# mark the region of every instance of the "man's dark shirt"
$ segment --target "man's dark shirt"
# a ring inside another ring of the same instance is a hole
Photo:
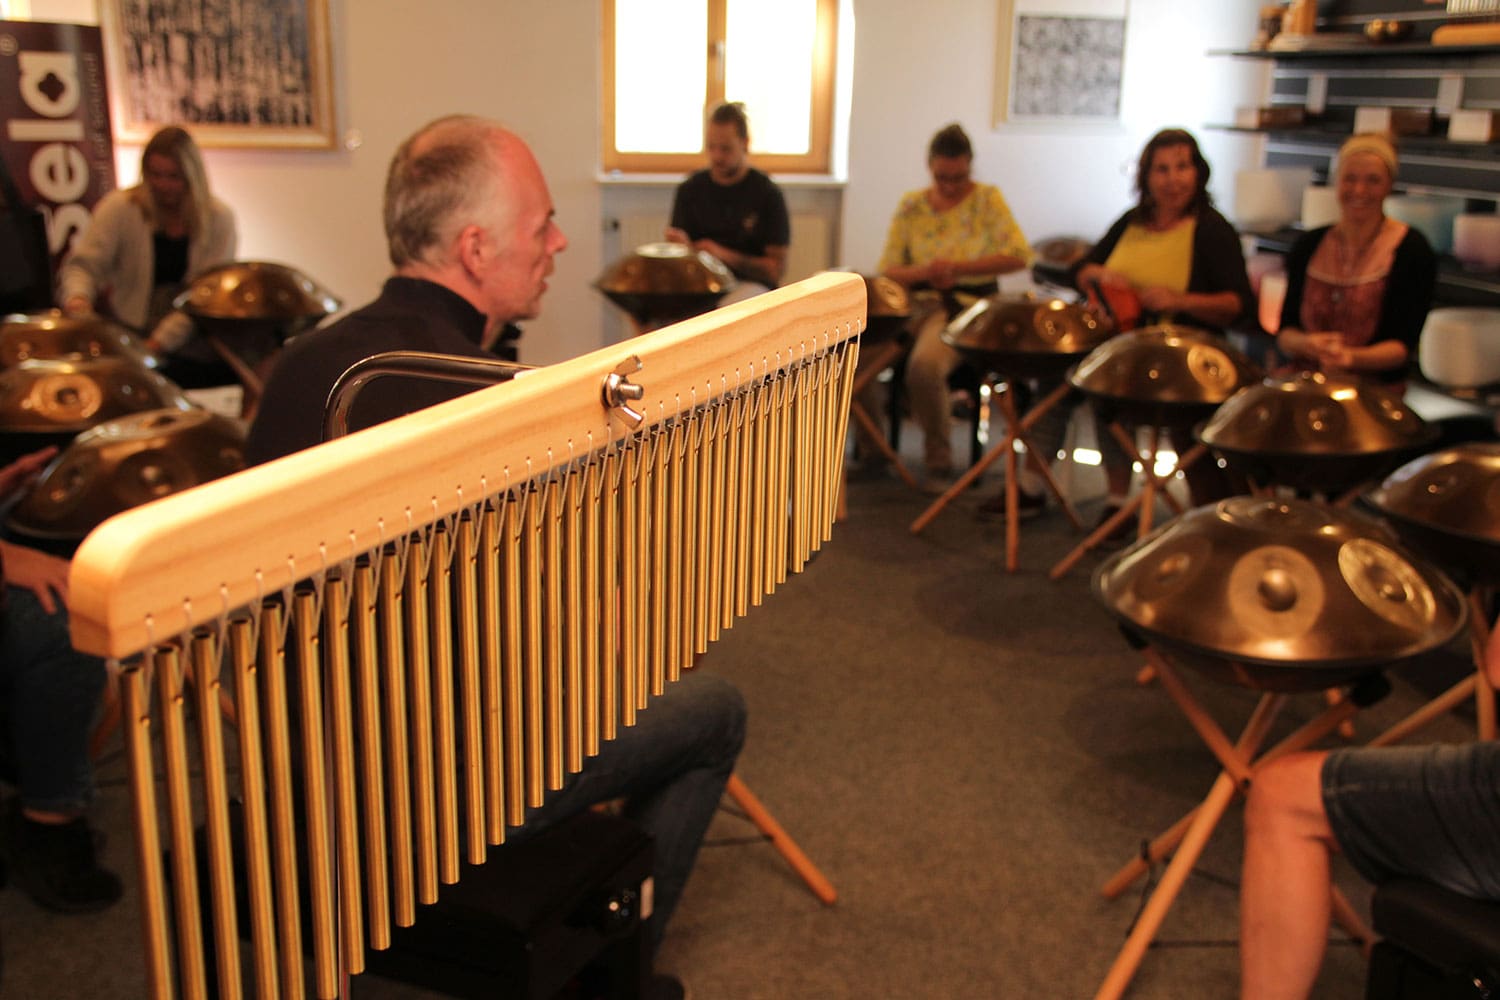
[[[430,352],[490,359],[496,358],[480,346],[487,318],[458,294],[431,281],[397,276],[387,280],[378,299],[329,326],[301,335],[290,342],[278,361],[262,397],[246,446],[247,464],[259,464],[321,443],[325,403],[334,384],[351,365],[375,354],[398,350]],[[474,386],[389,375],[369,383],[359,395],[349,417],[349,430],[362,429],[474,391]]]
[[[769,246],[786,246],[790,243],[789,220],[783,196],[776,184],[762,172],[751,167],[744,179],[732,185],[721,185],[713,180],[708,169],[694,173],[679,185],[674,198],[671,225],[686,232],[691,240],[711,239],[732,250],[758,257],[765,256]]]

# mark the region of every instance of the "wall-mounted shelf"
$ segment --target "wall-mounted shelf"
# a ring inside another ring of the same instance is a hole
[[[1433,135],[1407,135],[1397,139],[1397,145],[1403,155],[1427,155],[1486,162],[1500,162],[1500,142],[1483,143],[1450,141],[1446,137]],[[1263,128],[1249,128],[1227,124],[1208,124],[1209,129],[1252,135],[1261,135],[1280,142],[1303,142],[1336,147],[1352,135],[1348,123],[1327,123],[1310,122],[1304,125]]]
[[[1371,59],[1484,55],[1500,53],[1500,45],[1434,45],[1422,42],[1409,43],[1383,43],[1343,44],[1325,47],[1278,51],[1268,50],[1210,50],[1208,55],[1241,58],[1286,61],[1304,61],[1330,58],[1347,59]]]

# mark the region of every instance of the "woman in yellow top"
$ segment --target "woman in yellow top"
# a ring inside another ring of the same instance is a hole
[[[947,380],[961,358],[940,339],[949,318],[975,299],[998,291],[996,277],[1028,266],[1032,252],[998,188],[971,180],[973,150],[968,136],[957,123],[940,130],[930,142],[928,156],[932,185],[904,195],[893,217],[879,266],[880,273],[915,291],[931,290],[929,301],[912,319],[916,340],[907,362],[906,383],[912,411],[925,436],[925,462],[929,486],[940,493],[953,474],[951,450],[951,417]]]
[[[1169,128],[1154,134],[1141,153],[1137,174],[1138,204],[1123,215],[1085,257],[1075,273],[1076,284],[1096,306],[1132,302],[1147,322],[1176,322],[1218,332],[1250,314],[1254,303],[1237,231],[1212,205],[1207,189],[1210,169],[1193,136],[1183,129]],[[1100,523],[1126,502],[1132,463],[1104,432],[1100,444],[1110,493]],[[1218,471],[1202,461],[1189,470],[1189,484],[1195,503],[1207,502],[1210,492],[1224,492],[1206,479]]]

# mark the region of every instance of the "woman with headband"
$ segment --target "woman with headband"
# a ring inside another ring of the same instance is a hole
[[[1303,369],[1360,374],[1384,382],[1401,382],[1418,340],[1432,295],[1436,272],[1436,256],[1422,233],[1384,214],[1383,201],[1391,192],[1399,164],[1392,143],[1377,134],[1361,134],[1347,140],[1338,153],[1334,174],[1340,213],[1337,223],[1305,233],[1291,248],[1286,261],[1288,284],[1277,341],[1281,351]]]

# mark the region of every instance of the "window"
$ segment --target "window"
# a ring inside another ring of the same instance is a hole
[[[681,172],[703,167],[703,125],[707,110],[724,101],[743,101],[750,121],[753,163],[766,171],[827,173],[830,165],[837,0],[604,0],[602,162],[604,169],[643,172]]]

